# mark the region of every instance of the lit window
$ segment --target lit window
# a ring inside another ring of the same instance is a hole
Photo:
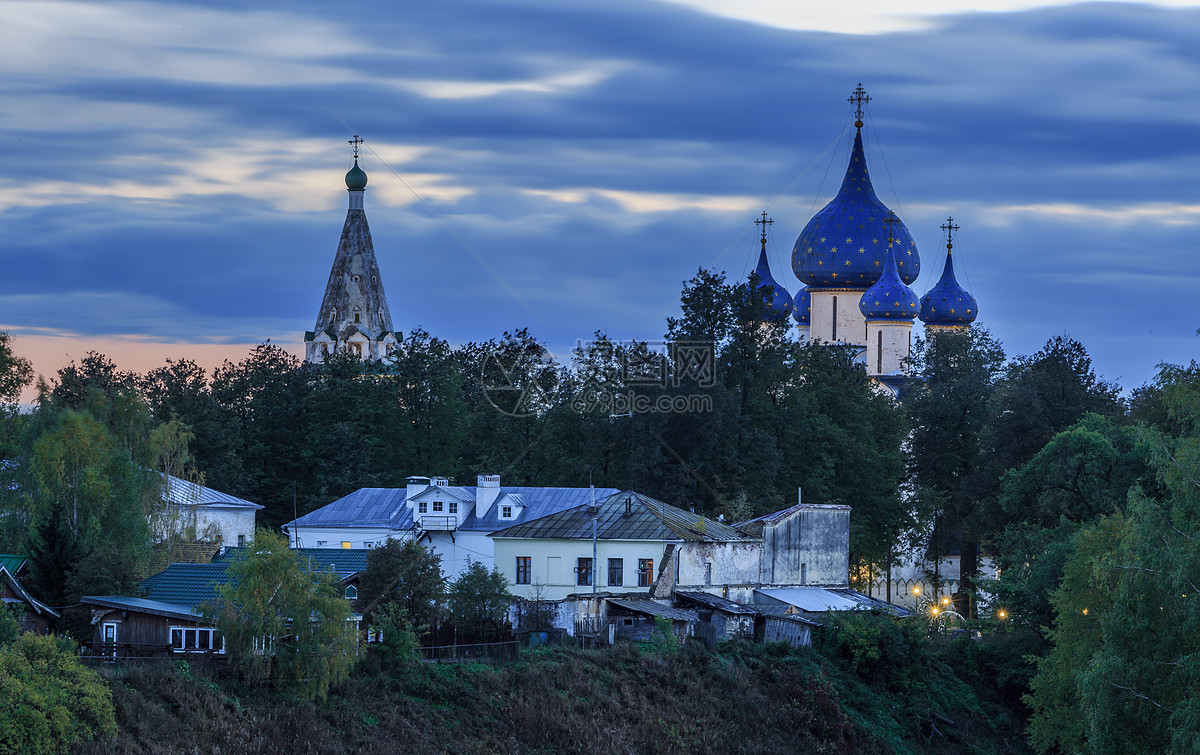
[[[350,549],[351,547],[351,542],[349,541],[342,541],[340,546],[344,549]]]
[[[531,580],[531,557],[516,557],[516,575],[515,584],[530,584]]]
[[[577,585],[582,586],[590,586],[592,583],[592,558],[578,558],[576,570],[577,578]]]
[[[648,587],[653,585],[653,559],[639,559],[638,564],[638,587]]]
[[[623,559],[617,558],[608,558],[608,578],[607,582],[608,586],[623,586]]]

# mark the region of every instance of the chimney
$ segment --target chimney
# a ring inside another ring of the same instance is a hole
[[[409,508],[413,508],[412,500],[414,496],[420,493],[429,487],[431,481],[430,478],[421,476],[413,476],[406,479],[407,488],[406,489],[406,503]]]
[[[477,519],[484,517],[498,498],[500,493],[500,475],[479,475],[477,479],[475,513]]]
[[[802,494],[802,488],[798,487],[798,494],[797,501],[798,505],[803,503]]]

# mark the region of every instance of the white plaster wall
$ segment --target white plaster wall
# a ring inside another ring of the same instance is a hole
[[[843,586],[849,583],[849,509],[814,508],[803,508],[776,524],[764,526],[762,558],[762,583],[769,585],[810,585]]]
[[[866,339],[865,319],[859,309],[859,302],[864,292],[853,290],[811,290],[810,338],[815,341],[863,344]],[[833,301],[836,296],[837,302],[837,339],[833,333]]]
[[[678,549],[679,559],[677,581],[677,588],[711,591],[722,595],[721,587],[729,585],[759,584],[762,545],[760,541],[711,543],[691,542],[682,544]],[[712,564],[711,580],[706,580],[706,564]]]
[[[184,530],[195,526],[195,536],[202,539],[214,533],[224,547],[233,547],[238,545],[238,536],[243,535],[247,543],[253,540],[255,525],[255,509],[245,509],[208,508],[202,505],[186,505],[170,504],[160,520],[155,537],[159,540],[165,539],[168,530]]]
[[[494,540],[496,564],[508,580],[512,594],[525,599],[559,600],[573,593],[589,593],[593,587],[577,585],[575,570],[578,558],[592,558],[592,544],[589,540],[491,538]],[[653,559],[655,577],[661,564],[665,545],[664,541],[603,541],[598,542],[598,565],[594,574],[599,592],[618,592],[647,593],[651,587],[638,587],[637,568],[639,559]],[[519,555],[531,558],[531,584],[516,585],[516,559]],[[619,586],[608,586],[608,558],[623,558],[623,584]]]
[[[868,374],[876,375],[900,372],[911,351],[911,337],[912,325],[911,321],[891,322],[867,322],[866,366]],[[882,360],[879,359],[879,334],[882,334]]]
[[[390,536],[399,539],[400,534],[385,527],[368,528],[364,527],[346,528],[314,527],[303,526],[296,528],[296,533],[288,533],[293,547],[338,549],[343,547],[343,542],[348,542],[351,549],[363,549],[368,547],[368,542],[372,547],[385,542]]]

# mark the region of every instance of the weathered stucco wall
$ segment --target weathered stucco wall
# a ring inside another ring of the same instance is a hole
[[[742,542],[690,542],[682,544],[679,548],[677,579],[677,587],[684,590],[695,589],[710,591],[714,586],[758,584],[759,578],[762,544],[757,541]]]
[[[590,540],[493,538],[496,566],[508,578],[512,594],[525,599],[559,600],[571,594],[592,592],[591,585],[578,585],[576,572],[577,558],[592,558],[592,544]],[[650,586],[638,586],[638,560],[648,559],[653,561],[654,576],[658,573],[665,545],[662,541],[640,541],[600,540],[597,547],[599,564],[593,571],[599,592],[650,592]],[[530,557],[531,575],[530,584],[517,584],[516,557]],[[620,584],[611,584],[608,559],[622,559],[622,575]]]
[[[768,585],[847,585],[849,578],[849,507],[812,505],[800,508],[785,519],[763,526],[762,583]]]

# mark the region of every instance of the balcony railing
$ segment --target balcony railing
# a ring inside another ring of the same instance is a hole
[[[453,531],[457,529],[458,517],[453,515],[449,516],[433,515],[424,515],[418,517],[418,528],[425,531]]]

